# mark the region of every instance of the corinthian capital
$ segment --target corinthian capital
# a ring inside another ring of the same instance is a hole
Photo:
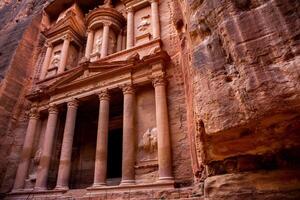
[[[37,108],[38,107],[33,106],[35,107],[32,107],[29,113],[29,118],[32,119],[39,119],[40,118],[40,114]]]
[[[127,94],[131,94],[135,93],[135,90],[132,84],[125,84],[119,87],[122,89],[124,95]]]
[[[54,104],[50,104],[52,105],[49,105],[49,109],[48,110],[49,114],[57,114],[59,111],[58,107]]]
[[[75,99],[73,99],[67,103],[67,105],[68,107],[77,108],[79,104],[79,101]]]
[[[152,82],[154,87],[163,85],[163,86],[167,84],[167,81],[164,74],[159,74],[161,75],[157,75],[153,77],[152,78]]]
[[[110,96],[108,90],[107,89],[105,90],[100,91],[100,93],[98,94],[100,101],[105,100],[110,100]]]

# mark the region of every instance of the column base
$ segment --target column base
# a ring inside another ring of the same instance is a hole
[[[122,180],[120,184],[120,186],[126,186],[135,185],[135,180]]]
[[[103,182],[104,183],[95,183],[90,187],[92,188],[96,188],[103,187],[107,186],[107,184]]]
[[[174,177],[159,177],[158,181],[156,182],[159,183],[167,183],[174,182]]]
[[[34,191],[46,191],[48,189],[45,187],[34,187]]]
[[[69,187],[67,186],[56,186],[54,189],[54,190],[59,191],[65,191],[69,190]]]

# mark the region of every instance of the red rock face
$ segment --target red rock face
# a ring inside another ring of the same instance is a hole
[[[121,199],[127,198],[136,199],[165,198],[174,199],[186,198],[201,199],[300,199],[300,175],[298,171],[300,166],[300,83],[300,1],[293,0],[161,0],[161,10],[168,14],[160,16],[162,25],[162,42],[171,59],[167,72],[169,81],[168,88],[168,102],[173,155],[173,170],[178,190],[160,190],[150,193],[139,191],[109,194],[98,198]],[[12,188],[28,121],[27,116],[30,102],[24,98],[36,80],[39,68],[42,64],[41,55],[45,54],[44,37],[41,33],[44,29],[44,25],[41,21],[41,12],[47,1],[29,0],[21,1],[5,0],[0,2],[0,177],[0,195],[9,192]],[[154,94],[145,92],[137,101],[147,114],[154,110]],[[149,181],[156,178],[155,169],[153,177],[143,176],[145,169],[140,169],[136,176]],[[57,174],[50,172],[49,183],[55,186]],[[55,156],[55,166],[59,163],[58,149]],[[141,122],[140,133],[146,127]],[[146,106],[143,97],[149,101]],[[56,144],[55,148],[59,148],[62,144]],[[141,152],[137,157],[144,157]],[[89,179],[94,179],[91,172]],[[139,114],[139,119],[145,114]]]
[[[195,144],[196,161],[200,166],[195,165],[202,178],[223,174],[233,174],[224,176],[218,176],[218,180],[213,183],[210,178],[206,179],[205,185],[207,196],[214,199],[221,198],[229,198],[229,192],[238,195],[239,191],[235,191],[229,186],[227,193],[220,190],[220,183],[230,176],[235,184],[240,184],[235,174],[246,171],[261,170],[278,170],[278,177],[282,168],[298,166],[299,157],[294,154],[299,148],[299,101],[299,29],[300,25],[299,14],[299,1],[250,1],[245,0],[223,1],[191,1],[182,5],[190,15],[186,17],[189,34],[187,38],[190,44],[191,60],[190,76],[192,80],[188,84],[193,86],[190,107],[194,108],[194,118],[197,130],[192,135],[191,145]],[[285,193],[285,190],[268,188],[275,193]],[[270,178],[267,182],[275,187],[276,181]],[[253,198],[268,198],[258,195],[253,195]],[[259,190],[257,186],[253,185],[253,190]],[[284,162],[279,161],[282,154]],[[204,165],[207,170],[203,174]],[[291,185],[290,189],[295,190]]]

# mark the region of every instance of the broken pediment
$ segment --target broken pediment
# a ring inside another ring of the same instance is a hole
[[[84,17],[80,10],[76,4],[74,4],[71,8],[62,13],[60,17],[54,25],[48,30],[47,30],[45,34],[47,38],[55,37],[57,35],[64,32],[69,31],[81,37],[85,37],[85,32]]]

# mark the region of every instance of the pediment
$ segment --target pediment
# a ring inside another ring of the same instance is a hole
[[[88,63],[84,63],[80,66],[76,68],[75,68],[68,74],[58,79],[48,86],[48,90],[49,92],[53,92],[63,88],[65,88],[73,86],[85,84],[85,82],[91,81],[94,79],[99,79],[99,77],[111,76],[118,73],[118,72],[126,70],[130,70],[133,65],[133,63],[126,61],[117,61],[113,62],[102,62]]]
[[[85,30],[84,23],[79,21],[75,16],[75,14],[70,11],[64,18],[60,20],[55,24],[46,32],[46,36],[49,38],[50,38],[58,34],[69,30],[81,36],[82,37],[84,37],[85,33]]]

